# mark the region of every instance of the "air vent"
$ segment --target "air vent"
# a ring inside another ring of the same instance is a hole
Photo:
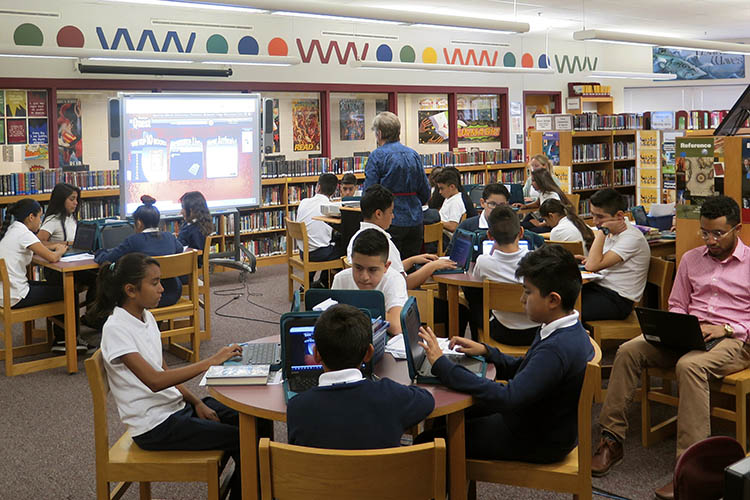
[[[21,16],[28,16],[50,18],[59,18],[61,13],[53,12],[48,12],[28,11],[20,10],[4,9],[0,9],[0,15]]]
[[[342,37],[365,38],[387,40],[397,40],[400,38],[396,35],[375,34],[357,33],[348,32],[326,31],[322,31],[321,34],[322,36],[335,37]]]
[[[151,21],[152,25],[184,27],[202,28],[219,29],[217,28],[230,29],[234,29],[246,31],[250,31],[255,30],[253,26],[218,23],[197,22],[189,21],[170,20],[158,19],[152,19]]]
[[[509,47],[510,45],[509,43],[497,42],[473,41],[461,40],[451,40],[451,45],[470,45],[477,46],[500,47]]]

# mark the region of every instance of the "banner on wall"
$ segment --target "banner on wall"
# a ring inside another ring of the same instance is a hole
[[[677,137],[676,142],[676,177],[677,203],[684,203],[689,200],[692,205],[700,205],[704,198],[715,195],[714,170],[714,138]]]
[[[560,164],[560,147],[559,132],[545,132],[542,136],[542,148],[543,152],[549,159],[553,166]]]
[[[732,54],[716,52],[676,49],[655,46],[652,50],[653,72],[658,73],[673,73],[677,75],[677,80],[720,79],[741,79],[745,77],[745,57],[741,54]]]
[[[26,99],[27,95],[26,91],[7,90],[5,93],[6,115],[8,117],[23,117],[27,116],[27,103]]]
[[[319,109],[319,103],[318,99],[308,99],[304,100],[292,100],[292,107],[293,131],[293,147],[294,151],[316,151],[320,150],[320,132]]]
[[[458,118],[457,122],[458,130],[458,142],[495,142],[500,141],[500,123],[498,105],[498,98],[495,96],[475,96],[473,99],[463,96],[458,98],[457,105],[457,110]]]
[[[340,121],[340,140],[344,141],[365,140],[365,134],[364,99],[342,99],[339,101]]]
[[[447,97],[439,96],[428,96],[420,99],[418,105],[419,141],[420,144],[439,144],[447,141],[449,136],[448,117],[448,106]]]
[[[280,120],[279,103],[279,99],[273,99],[273,153],[281,153],[280,138]]]
[[[59,163],[60,167],[83,163],[82,147],[81,104],[79,99],[72,98],[70,99],[59,99],[57,103],[58,147]]]

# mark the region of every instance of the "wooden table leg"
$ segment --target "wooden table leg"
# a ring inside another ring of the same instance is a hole
[[[459,292],[459,287],[456,285],[447,285],[447,296],[449,311],[449,328],[448,332],[450,338],[459,334],[459,306],[458,302]]]
[[[464,411],[462,410],[447,415],[447,442],[448,454],[449,484],[449,498],[452,500],[467,500],[467,483],[465,440],[465,424]]]
[[[78,312],[75,307],[75,297],[74,272],[63,272],[63,287],[65,310],[64,318],[65,330],[65,339],[67,363],[68,372],[71,374],[78,372],[77,349],[77,333],[76,328]]]
[[[240,411],[239,416],[239,424],[240,440],[239,438],[240,451],[242,494],[242,500],[256,500],[260,499],[259,488],[258,447],[257,422],[255,417]]]

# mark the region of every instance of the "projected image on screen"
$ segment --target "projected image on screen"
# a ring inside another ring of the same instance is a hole
[[[260,160],[259,156],[260,98],[259,94],[226,95],[175,94],[145,94],[141,95],[121,95],[123,151],[121,163],[121,193],[122,213],[129,215],[141,204],[140,197],[146,193],[157,200],[156,206],[164,213],[175,213],[181,211],[180,196],[188,191],[201,191],[212,209],[248,206],[257,206],[260,198]]]

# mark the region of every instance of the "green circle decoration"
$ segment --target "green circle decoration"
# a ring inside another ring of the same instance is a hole
[[[413,63],[416,59],[416,55],[414,49],[410,45],[405,45],[400,49],[399,57],[401,62]]]
[[[208,53],[221,54],[228,54],[228,42],[223,36],[218,34],[214,34],[207,39],[206,46],[206,50]]]
[[[516,65],[516,59],[514,54],[510,52],[508,52],[504,55],[503,59],[503,63],[504,67],[515,67]]]
[[[44,37],[41,30],[36,25],[27,23],[18,26],[14,33],[14,41],[16,45],[31,46],[42,46]]]

